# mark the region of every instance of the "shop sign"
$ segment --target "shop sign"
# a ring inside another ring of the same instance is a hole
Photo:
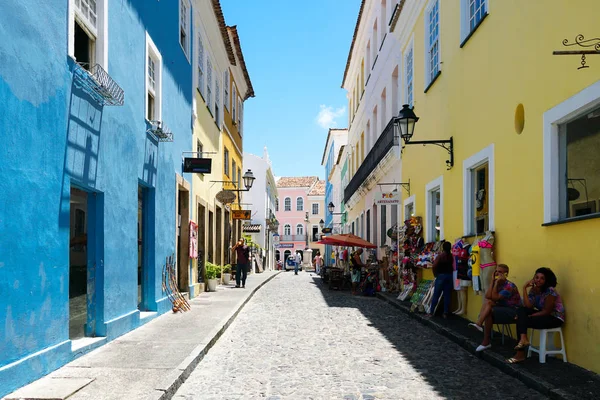
[[[384,192],[380,192],[375,194],[375,203],[378,205],[393,204],[391,205],[396,204],[396,205],[400,204],[400,193],[398,192],[393,193],[395,192],[386,193]]]
[[[294,244],[292,243],[280,243],[279,246],[279,248],[294,248]]]
[[[207,174],[211,173],[212,158],[189,158],[185,157],[184,162],[183,171],[193,173],[202,173]]]
[[[322,233],[330,233],[332,232],[332,228],[328,227],[329,228],[324,228],[322,229]]]
[[[235,220],[250,220],[251,218],[251,210],[232,210],[232,219]]]

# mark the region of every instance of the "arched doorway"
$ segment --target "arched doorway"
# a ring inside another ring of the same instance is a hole
[[[276,261],[279,261],[280,259],[280,251],[278,250],[276,250]]]
[[[290,250],[286,250],[284,253],[284,262],[288,260],[286,259],[291,255],[291,251]]]

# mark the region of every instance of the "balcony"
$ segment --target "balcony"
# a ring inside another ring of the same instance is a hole
[[[280,238],[280,242],[305,242],[307,237],[306,235],[281,235]]]
[[[84,64],[74,63],[74,77],[79,87],[89,94],[97,103],[103,106],[122,106],[124,103],[124,92],[121,88],[99,64],[96,64],[87,69],[88,65]]]
[[[377,166],[386,156],[392,148],[394,144],[394,128],[393,119],[392,117],[373,147],[368,154],[344,190],[344,202],[348,202],[352,196],[360,187],[365,181]]]

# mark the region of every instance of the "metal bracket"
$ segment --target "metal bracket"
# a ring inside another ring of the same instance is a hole
[[[182,163],[185,159],[185,155],[191,155],[199,158],[203,158],[202,155],[205,154],[218,154],[218,152],[203,152],[189,151],[186,151],[182,152]]]
[[[454,165],[453,142],[453,136],[448,140],[438,140],[416,141],[411,141],[407,143],[402,147],[402,151],[406,145],[412,145],[435,145],[444,149],[449,153],[449,158],[446,162],[447,166],[447,170],[450,170]]]
[[[586,63],[586,55],[591,55],[593,54],[600,55],[600,38],[585,39],[584,35],[578,34],[575,38],[575,42],[569,43],[569,39],[564,39],[562,43],[564,47],[577,46],[587,48],[593,47],[595,50],[584,50],[562,51],[553,51],[553,55],[581,55],[581,66],[577,68],[578,70],[590,67]]]
[[[379,183],[376,185],[381,186],[388,186],[393,185],[397,187],[397,186],[401,186],[403,188],[407,191],[408,196],[410,196],[410,180],[409,178],[408,182],[390,183]]]

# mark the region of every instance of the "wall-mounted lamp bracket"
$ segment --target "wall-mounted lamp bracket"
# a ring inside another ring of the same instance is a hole
[[[403,188],[407,191],[408,196],[410,196],[410,180],[409,178],[408,182],[390,183],[379,183],[376,185],[381,186],[388,186],[392,185],[398,187],[396,186],[400,186]]]
[[[584,48],[589,48],[593,46],[594,50],[582,50],[560,51],[553,51],[553,55],[581,55],[581,66],[577,68],[578,70],[588,68],[590,67],[586,63],[586,55],[600,55],[600,38],[585,39],[584,35],[580,34],[575,37],[575,41],[570,43],[568,39],[564,39],[562,42],[563,46],[567,47],[574,46],[578,46]]]
[[[402,151],[406,145],[412,145],[435,145],[444,149],[449,153],[449,158],[446,162],[447,166],[447,170],[450,170],[454,165],[453,142],[453,136],[448,140],[437,140],[415,141],[409,141],[402,147]]]

